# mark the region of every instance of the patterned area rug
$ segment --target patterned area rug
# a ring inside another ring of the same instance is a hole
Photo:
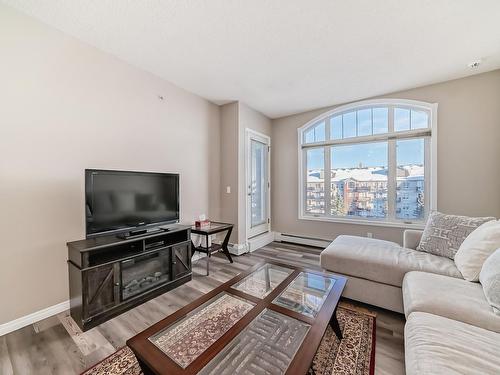
[[[309,371],[310,375],[373,375],[375,364],[375,315],[353,307],[343,304],[338,308],[337,315],[344,337],[342,341],[338,340],[332,329],[328,327]],[[143,375],[132,351],[128,347],[124,347],[86,371],[81,375]]]
[[[375,366],[375,334],[376,330],[375,319],[375,315],[350,306],[340,305],[337,311],[337,315],[343,336],[342,342],[338,339],[329,325],[313,360],[309,373],[311,375],[373,375]]]

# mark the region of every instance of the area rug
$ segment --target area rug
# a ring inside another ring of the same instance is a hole
[[[352,306],[342,305],[337,309],[337,316],[342,332],[344,338],[340,341],[337,337],[329,325],[314,358],[309,373],[311,375],[373,375],[375,367],[375,342],[376,332],[375,315]]]
[[[343,304],[338,308],[337,315],[343,336],[341,341],[337,338],[332,329],[328,327],[309,371],[309,375],[373,375],[375,364],[375,315],[352,306]],[[142,375],[138,362],[130,349],[125,346],[81,374],[84,375]]]

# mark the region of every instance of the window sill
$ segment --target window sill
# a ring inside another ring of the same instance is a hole
[[[397,222],[383,221],[355,218],[357,219],[345,218],[338,218],[317,216],[299,215],[299,220],[319,221],[326,222],[361,225],[370,226],[390,227],[397,228],[410,229],[414,229],[423,230],[425,226],[425,222],[419,223],[413,223]]]

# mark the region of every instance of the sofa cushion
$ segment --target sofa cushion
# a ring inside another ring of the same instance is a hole
[[[422,272],[410,272],[405,275],[403,283],[403,298],[405,314],[407,318],[412,312],[424,312],[433,314],[456,320],[489,330],[500,332],[500,317],[495,314],[484,295],[481,285],[477,283],[472,283],[465,280],[446,276]]]
[[[478,227],[484,223],[496,219],[492,217],[471,217],[445,214],[438,212],[432,212],[429,216],[417,250],[453,259],[460,246],[467,236]]]
[[[343,235],[336,238],[320,255],[320,263],[323,268],[349,276],[353,276],[391,285],[401,287],[403,278],[407,272],[415,270],[441,274],[456,277],[462,277],[452,260],[423,252],[404,248],[393,242],[361,237]]]
[[[480,277],[479,278],[486,298],[493,310],[497,315],[500,315],[500,249],[497,249],[485,262],[480,273]]]
[[[450,319],[422,312],[416,312],[409,315],[405,328],[405,353],[406,375],[441,374],[500,374],[500,356],[498,352],[500,345],[500,334]]]
[[[479,281],[479,275],[484,262],[497,248],[500,248],[500,221],[494,220],[483,224],[476,229],[464,240],[456,254],[454,259],[457,267],[465,280],[472,281]]]

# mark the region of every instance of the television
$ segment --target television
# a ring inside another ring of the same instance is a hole
[[[134,232],[138,233],[152,227],[170,224],[179,222],[179,174],[86,169],[85,174],[85,192],[86,232],[87,238],[102,235],[108,235],[129,232]]]

